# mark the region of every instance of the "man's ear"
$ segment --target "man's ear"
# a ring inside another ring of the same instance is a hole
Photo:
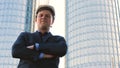
[[[36,21],[34,22],[37,22],[37,18],[33,19]]]
[[[51,21],[50,25],[52,25],[54,22],[54,18],[52,18]]]
[[[51,26],[54,22],[54,18],[51,23]]]

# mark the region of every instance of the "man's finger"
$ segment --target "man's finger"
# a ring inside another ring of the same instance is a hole
[[[30,45],[32,46],[27,46],[27,48],[32,49],[34,49],[34,45]]]

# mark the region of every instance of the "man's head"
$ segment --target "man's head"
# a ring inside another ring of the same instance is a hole
[[[47,10],[50,11],[53,17],[54,20],[55,15],[55,11],[53,6],[47,5],[40,5],[37,10],[36,13],[36,17],[38,13],[43,10]]]
[[[48,31],[50,26],[53,24],[54,20],[55,12],[53,7],[49,5],[40,5],[37,10],[36,13],[36,22],[39,30],[42,31],[42,30],[45,31],[45,30]]]

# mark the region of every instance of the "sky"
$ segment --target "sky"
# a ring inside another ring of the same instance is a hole
[[[64,36],[65,30],[65,9],[64,5],[65,7],[65,2],[64,1],[66,0],[59,0],[61,1],[57,0],[51,0],[50,3],[50,5],[53,5],[55,9],[56,15],[55,16],[55,20],[51,29],[51,31],[54,35],[55,34],[59,35]],[[51,1],[52,1],[52,2],[51,3]]]

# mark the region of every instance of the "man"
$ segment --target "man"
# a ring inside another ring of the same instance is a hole
[[[67,46],[65,41],[63,37],[59,36],[53,36],[49,31],[50,28],[54,21],[55,11],[54,13],[54,8],[52,6],[48,5],[42,5],[38,7],[36,14],[36,21],[35,19],[38,29],[36,32],[32,33],[26,32],[22,32],[19,36],[15,42],[12,47],[12,56],[15,58],[19,58],[20,60],[18,67],[19,68],[58,68],[59,61],[59,57],[61,57],[65,55],[67,50]]]

